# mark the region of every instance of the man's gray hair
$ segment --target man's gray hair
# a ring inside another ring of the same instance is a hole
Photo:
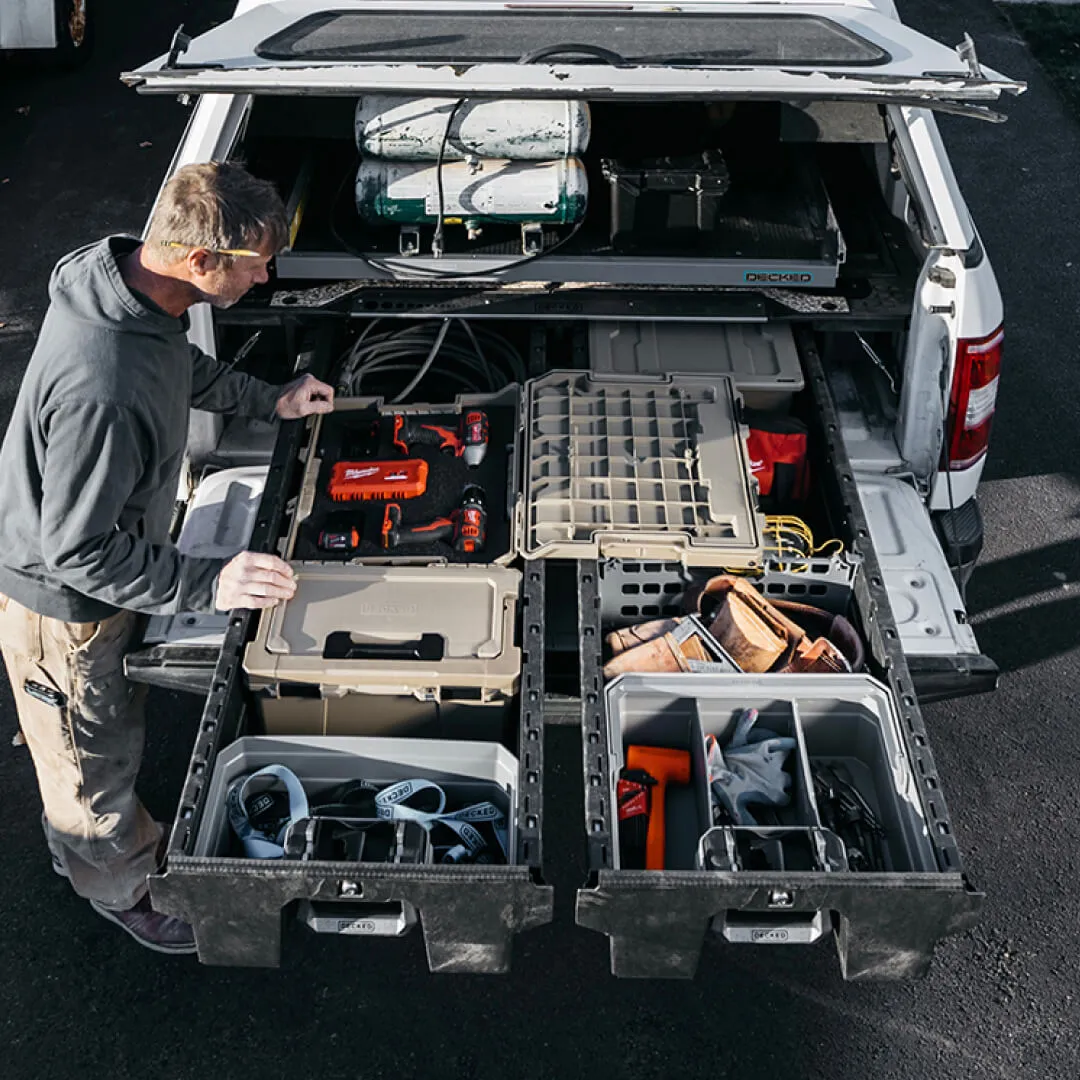
[[[284,205],[273,184],[255,177],[239,164],[210,162],[186,165],[179,169],[163,188],[146,233],[145,242],[154,249],[154,256],[166,262],[178,261],[186,256],[184,248],[165,246],[173,244],[217,250],[228,249],[260,249],[273,253],[285,246],[288,238],[288,224]],[[220,256],[225,266],[231,265],[232,259]]]

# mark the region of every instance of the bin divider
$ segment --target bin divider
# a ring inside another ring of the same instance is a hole
[[[789,701],[792,717],[792,724],[796,741],[796,749],[798,765],[798,787],[797,796],[802,804],[801,810],[805,817],[807,826],[821,827],[822,823],[816,801],[810,763],[798,700],[793,698]]]
[[[711,828],[713,823],[711,790],[709,782],[707,756],[705,742],[705,734],[700,714],[699,699],[695,698],[693,702],[693,716],[690,735],[691,769],[691,782],[694,788],[696,798],[699,823],[699,833],[697,841],[704,832]]]

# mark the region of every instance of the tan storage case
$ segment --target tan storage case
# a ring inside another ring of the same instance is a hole
[[[516,477],[520,456],[517,444],[492,446],[488,453],[506,456],[508,483],[506,507],[490,508],[509,517],[510,546],[489,564],[457,563],[429,555],[387,553],[363,558],[317,561],[296,558],[300,529],[316,509],[323,463],[321,450],[324,416],[313,421],[296,508],[289,523],[283,552],[297,574],[295,598],[261,613],[255,637],[246,648],[243,664],[257,695],[267,731],[333,734],[394,734],[430,727],[434,717],[464,719],[471,726],[497,726],[506,701],[516,693],[522,657],[515,635],[521,588],[521,572],[504,565],[516,557]],[[337,399],[334,414],[378,411],[379,415],[441,416],[471,408],[510,408],[518,415],[520,396],[517,387],[492,395],[464,395],[449,405],[384,406],[377,398]],[[377,708],[369,696],[380,695]],[[358,503],[357,508],[382,505]]]
[[[244,667],[251,677],[272,682],[296,682],[382,695],[413,695],[425,700],[440,700],[445,688],[473,688],[484,698],[513,695],[520,670],[520,651],[514,642],[521,573],[505,567],[340,565],[296,563],[297,589],[295,597],[263,613],[254,641],[247,646]],[[439,658],[423,658],[419,644],[425,637],[442,639]],[[327,655],[334,635],[348,635],[336,638],[352,655]]]
[[[387,406],[371,399],[339,399],[334,411],[441,415],[470,408],[513,408],[517,422],[512,442],[489,448],[506,458],[506,503],[490,510],[508,515],[510,544],[486,565],[452,562],[430,556],[381,556],[332,561],[296,560],[300,527],[314,513],[326,464],[320,455],[323,416],[313,422],[300,490],[283,549],[297,573],[296,597],[261,614],[255,639],[246,648],[244,667],[253,684],[263,688],[264,719],[277,729],[297,722],[303,731],[357,730],[367,709],[353,695],[393,696],[407,713],[417,701],[482,705],[505,701],[516,693],[522,661],[515,639],[522,574],[506,564],[518,558],[646,557],[749,569],[762,565],[762,533],[732,379],[726,376],[599,377],[559,370],[524,385],[524,404],[516,386],[496,395],[465,395],[450,405]],[[283,683],[315,688],[310,697],[279,697]]]

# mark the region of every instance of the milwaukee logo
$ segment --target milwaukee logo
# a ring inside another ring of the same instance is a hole
[[[756,284],[808,284],[813,282],[813,273],[803,271],[746,271],[744,275],[744,282]]]
[[[345,481],[352,480],[356,480],[379,474],[381,471],[381,466],[372,466],[361,468],[349,468],[345,470],[344,477]],[[408,474],[402,471],[387,472],[382,478],[385,481],[402,481],[408,479]]]

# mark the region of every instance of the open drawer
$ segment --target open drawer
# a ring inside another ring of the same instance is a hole
[[[695,673],[692,665],[672,674],[605,675],[605,637],[629,624],[684,614],[695,581],[722,568],[690,567],[676,558],[582,561],[578,567],[585,831],[590,877],[577,896],[577,922],[609,937],[612,973],[630,977],[693,977],[709,934],[731,944],[809,944],[834,935],[844,977],[899,979],[925,974],[937,942],[976,923],[984,898],[964,876],[942,787],[863,503],[815,355],[809,348],[802,353],[815,403],[817,453],[813,468],[830,533],[843,541],[843,557],[807,561],[796,575],[765,557],[767,572],[755,582],[767,599],[807,603],[851,620],[865,645],[864,674]],[[728,754],[741,723],[757,724],[783,747],[786,780],[770,774],[787,796],[747,819],[731,812],[720,793],[739,789],[720,775],[747,759]],[[630,805],[639,789],[618,786],[623,767],[639,768],[650,759],[641,750],[656,752],[670,782],[663,800],[666,837],[653,854]]]
[[[282,959],[284,929],[298,920],[317,932],[361,936],[400,936],[419,925],[432,971],[485,973],[509,970],[514,935],[552,920],[553,893],[542,877],[544,567],[514,569],[495,563],[468,564],[416,556],[399,560],[300,560],[300,590],[293,602],[266,613],[234,612],[228,618],[169,845],[165,870],[149,879],[155,907],[191,922],[202,963],[276,967]],[[239,849],[222,801],[231,784],[268,764],[290,767],[310,800],[344,781],[363,781],[380,789],[411,779],[439,786],[450,800],[495,805],[504,823],[505,846],[444,862],[433,839],[431,860],[333,858],[316,844],[310,857],[261,858]],[[297,497],[313,447],[310,428],[297,424],[282,427],[248,545],[252,550],[276,550],[297,533]],[[394,635],[442,632],[443,663],[395,663],[354,654],[366,643],[349,640],[337,658],[323,656],[330,637],[355,630],[385,629],[381,646],[395,647]],[[442,622],[429,616],[434,604],[448,613]]]
[[[894,677],[883,683],[867,675],[623,674],[605,684],[602,674],[602,628],[597,564],[580,563],[586,824],[592,880],[578,893],[577,922],[610,936],[613,974],[643,977],[693,977],[710,928],[732,943],[809,944],[834,931],[844,977],[911,977],[926,972],[936,942],[975,923],[983,901],[963,877],[938,779],[913,695],[900,693]],[[744,711],[758,709],[758,725],[788,745],[785,805],[753,820],[727,817],[713,792],[705,739],[712,735],[720,749],[728,745]],[[666,831],[662,869],[646,869],[643,859],[627,866],[628,825],[620,823],[617,784],[623,764],[638,765],[657,749],[677,766],[662,802]],[[848,812],[859,818],[853,830],[843,827]]]

